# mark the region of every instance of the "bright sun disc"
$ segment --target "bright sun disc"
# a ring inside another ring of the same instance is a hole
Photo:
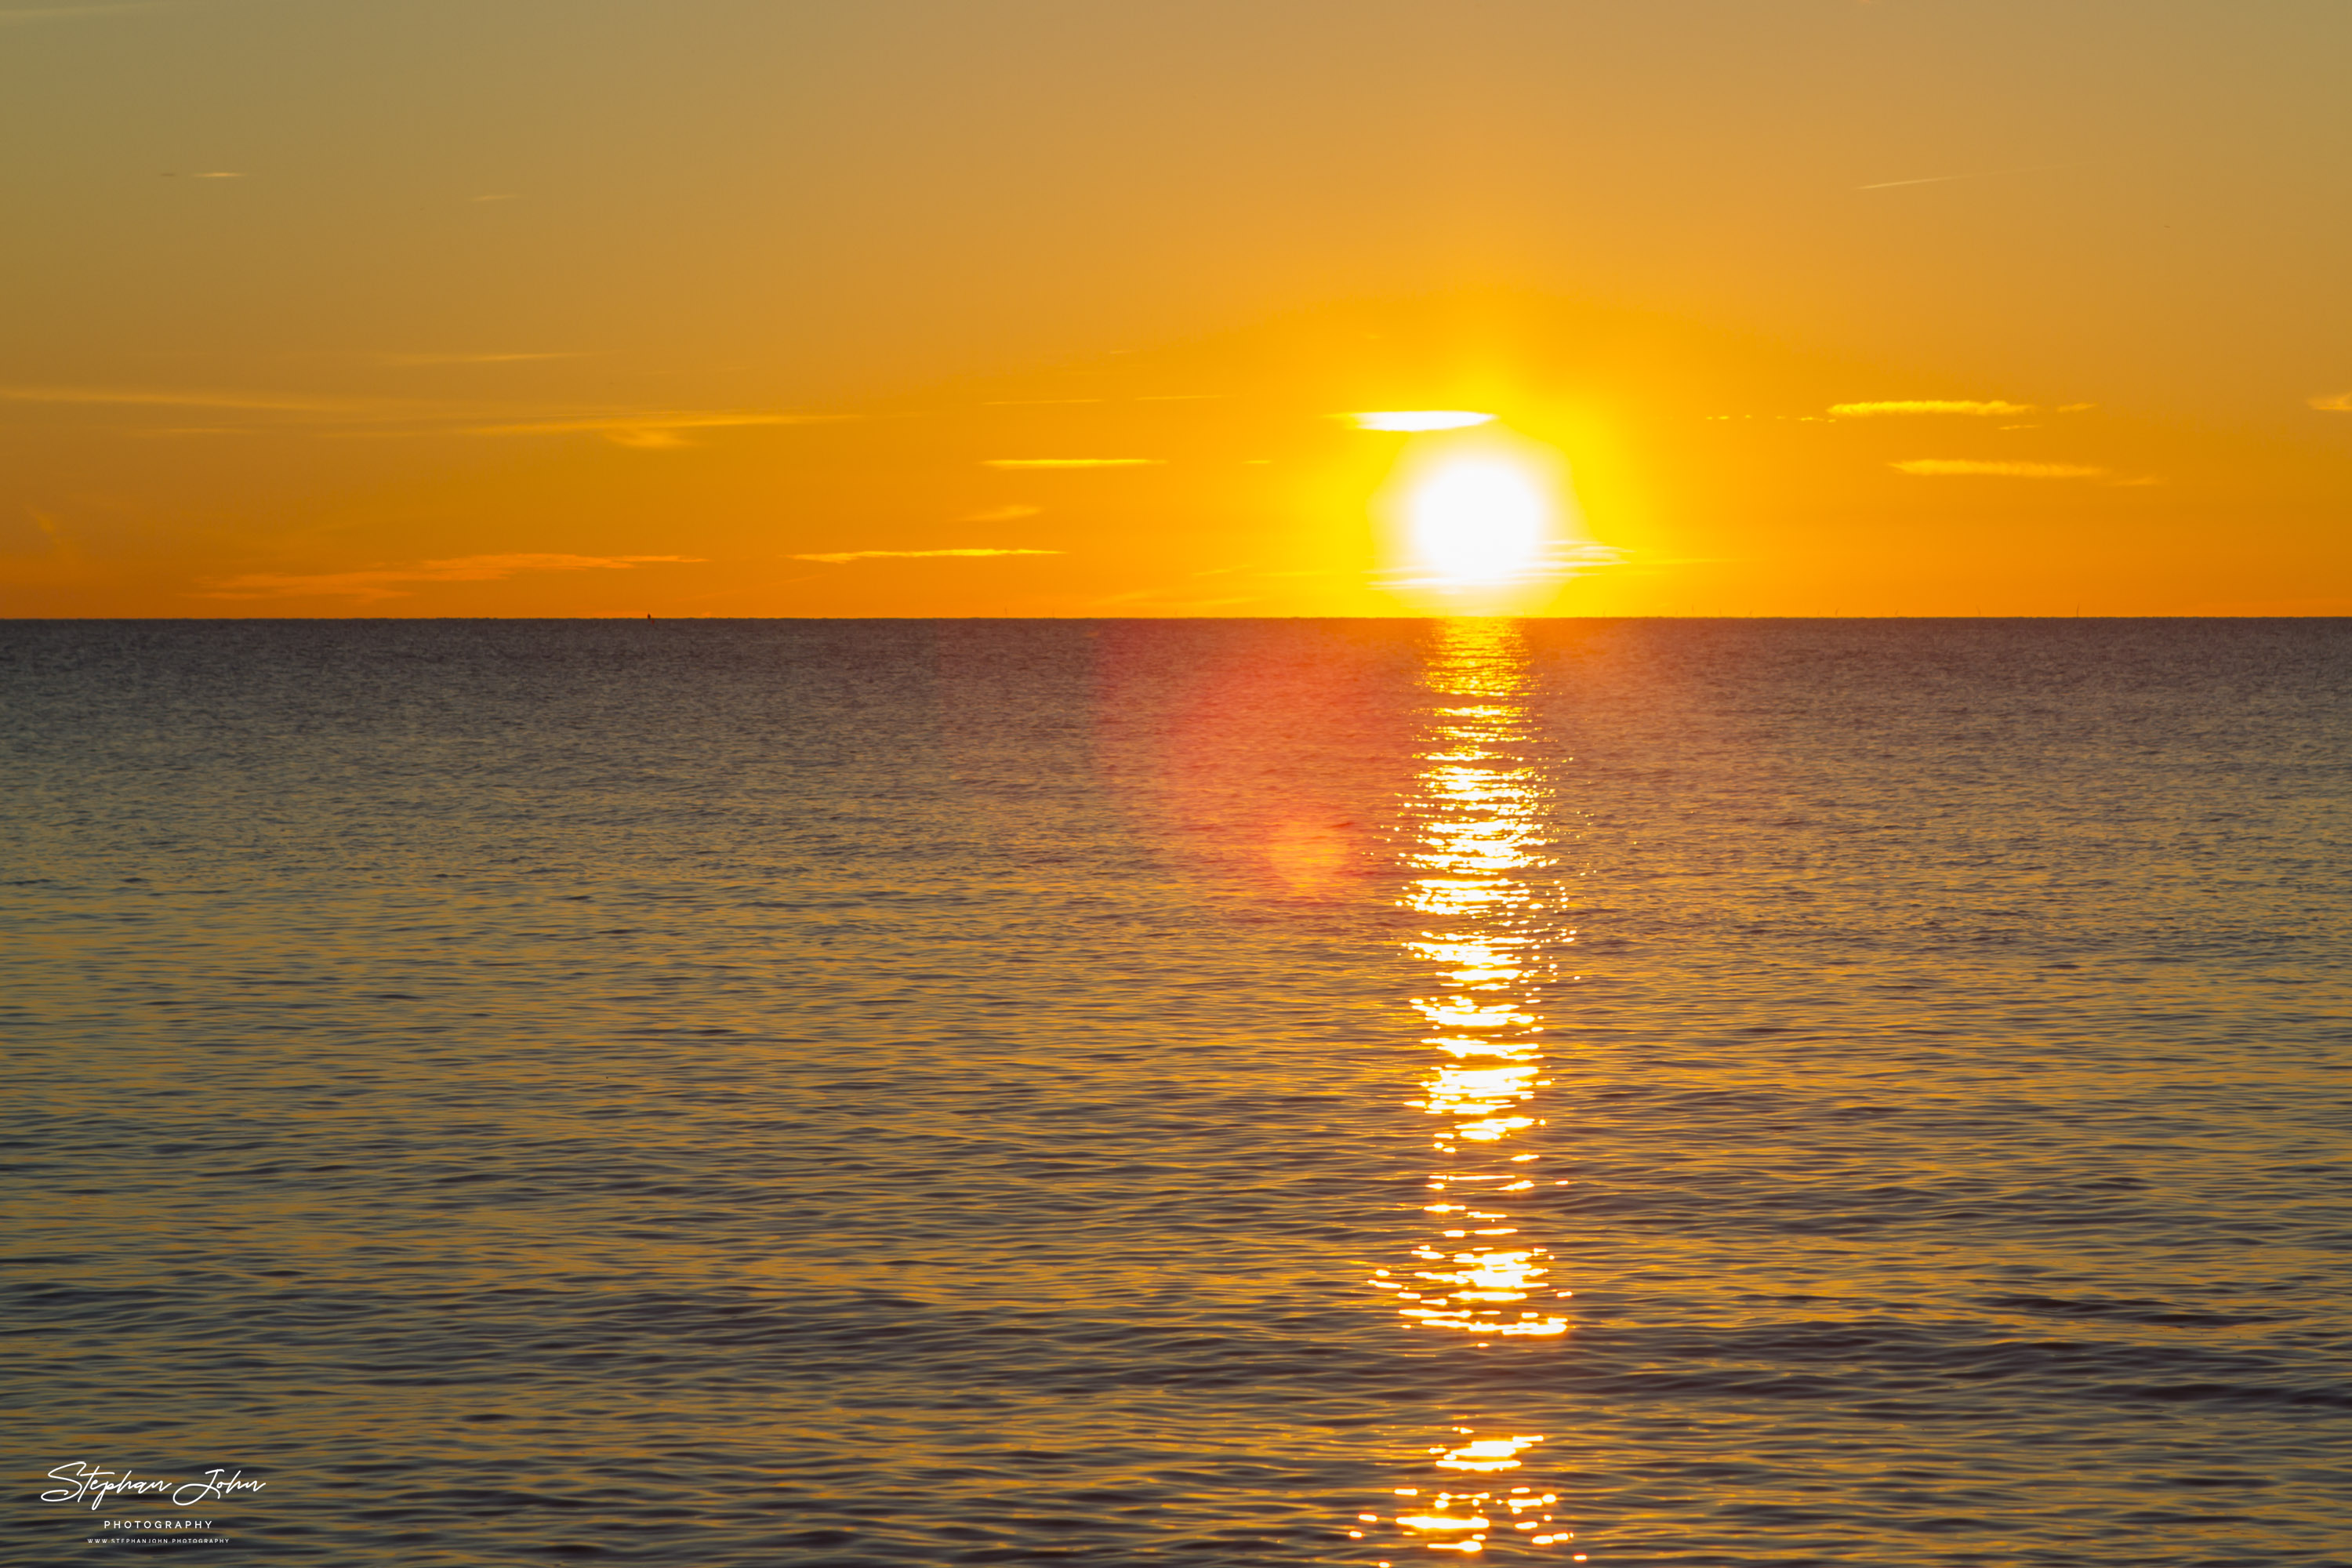
[[[1535,478],[1512,463],[1491,458],[1463,458],[1443,464],[1420,482],[1407,503],[1410,535],[1415,551],[1433,574],[1443,581],[1467,585],[1506,584],[1528,575],[1540,563],[1549,511],[1548,498]]]

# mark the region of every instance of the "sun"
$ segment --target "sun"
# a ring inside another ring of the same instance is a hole
[[[1557,598],[1565,582],[1612,553],[1589,538],[1566,458],[1558,448],[1511,429],[1498,419],[1448,414],[1449,426],[1399,427],[1403,438],[1383,482],[1368,501],[1378,561],[1372,585],[1420,613],[1447,616],[1539,615]],[[1421,412],[1412,418],[1433,422],[1438,415]]]
[[[1521,580],[1540,569],[1550,528],[1550,499],[1538,478],[1505,458],[1487,456],[1454,458],[1435,466],[1414,485],[1404,504],[1412,551],[1430,577],[1442,584],[1471,587],[1499,585]]]

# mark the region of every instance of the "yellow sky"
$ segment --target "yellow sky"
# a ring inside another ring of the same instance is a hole
[[[1349,411],[1468,408],[1571,474],[1582,543],[1548,610],[1602,615],[2352,614],[2352,7],[2336,1],[2036,0],[0,0],[0,171],[10,215],[0,333],[0,614],[17,616],[1358,615],[1416,608],[1382,586],[1375,498],[1432,437],[1353,427]]]

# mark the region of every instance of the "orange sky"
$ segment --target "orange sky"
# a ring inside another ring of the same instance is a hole
[[[14,616],[1360,615],[1415,609],[1378,584],[1370,501],[1419,437],[1351,429],[1354,409],[1474,408],[1565,458],[1591,546],[1547,608],[1601,615],[2352,614],[2351,7],[2337,1],[2037,0],[0,0],[0,169],[10,215],[0,336],[0,614]]]

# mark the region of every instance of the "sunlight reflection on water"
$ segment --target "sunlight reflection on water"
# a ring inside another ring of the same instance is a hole
[[[1423,679],[1431,702],[1421,771],[1402,815],[1411,835],[1402,858],[1412,875],[1401,902],[1430,921],[1404,948],[1424,964],[1431,990],[1412,999],[1431,1032],[1422,1042],[1434,1052],[1421,1084],[1438,1163],[1429,1175],[1428,1232],[1409,1260],[1378,1271],[1372,1286],[1390,1293],[1406,1327],[1465,1335],[1472,1352],[1559,1339],[1568,1330],[1549,1251],[1512,1198],[1537,1187],[1541,1154],[1516,1152],[1512,1140],[1544,1122],[1536,1113],[1545,1065],[1540,995],[1546,975],[1534,921],[1541,902],[1529,877],[1546,869],[1551,785],[1532,753],[1528,655],[1519,629],[1509,621],[1460,620],[1444,624]],[[1549,1545],[1569,1540],[1549,1510],[1558,1497],[1522,1474],[1545,1436],[1461,1426],[1433,1447],[1414,1486],[1395,1488],[1396,1512],[1359,1521],[1390,1527],[1375,1548],[1478,1553],[1508,1542]]]

